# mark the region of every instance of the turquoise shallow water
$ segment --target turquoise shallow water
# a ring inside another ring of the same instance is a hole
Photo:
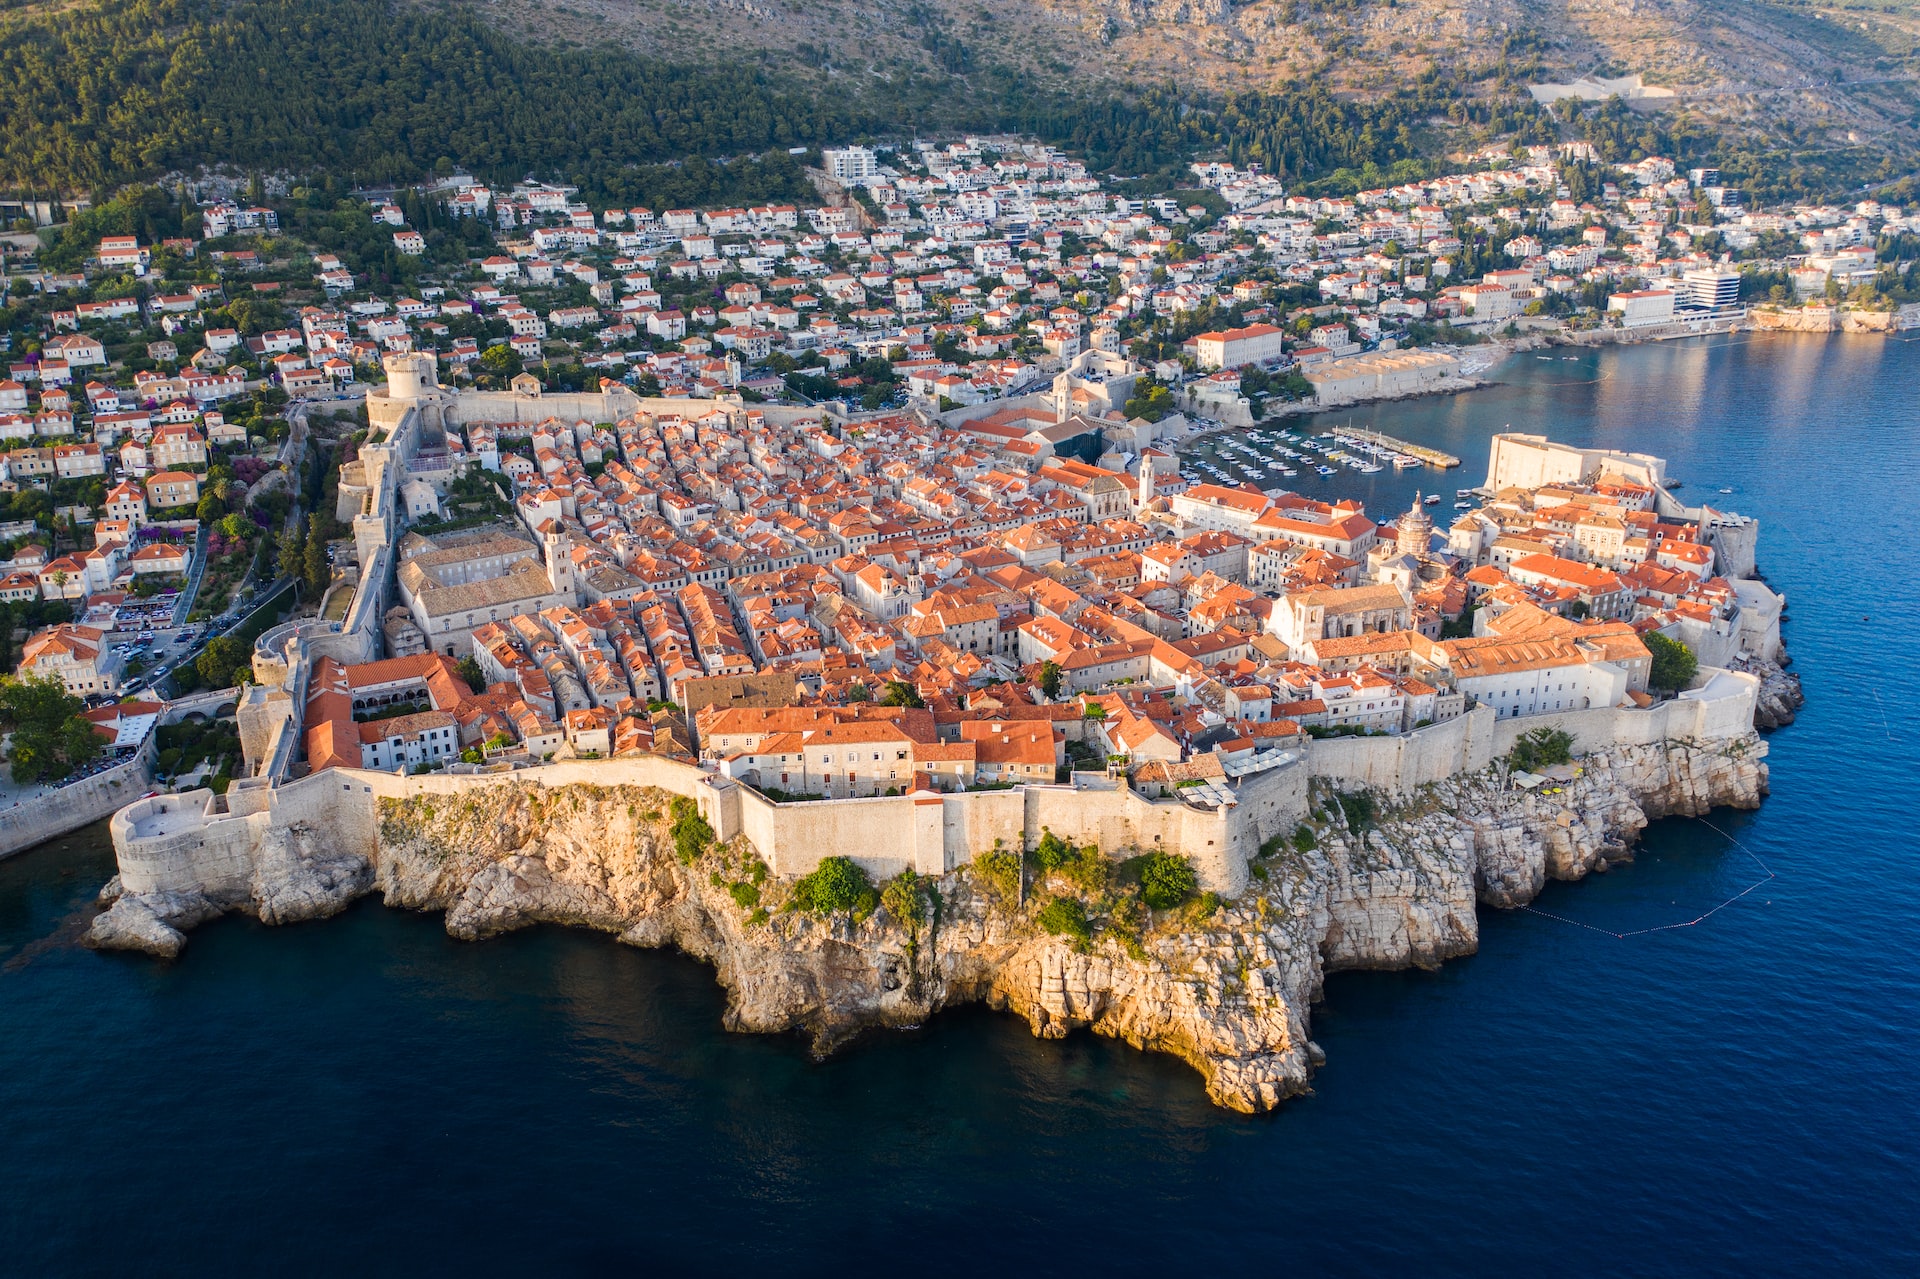
[[[1915,1102],[1917,757],[1911,664],[1920,634],[1920,345],[1775,336],[1682,343],[1506,365],[1501,388],[1338,417],[1462,454],[1445,490],[1480,480],[1487,435],[1505,425],[1665,454],[1688,488],[1765,520],[1761,567],[1792,602],[1788,638],[1811,703],[1796,725],[1772,737],[1773,795],[1759,812],[1656,824],[1630,867],[1580,885],[1549,887],[1540,907],[1614,932],[1690,918],[1772,871],[1774,878],[1702,926],[1626,939],[1521,912],[1484,913],[1482,953],[1433,973],[1336,975],[1314,1023],[1329,1059],[1311,1096],[1253,1120],[1213,1110],[1187,1067],[1085,1036],[1040,1044],[1013,1018],[967,1009],[815,1064],[799,1039],[724,1035],[721,992],[700,964],[549,928],[474,946],[447,940],[437,920],[362,903],[338,919],[278,930],[232,919],[201,929],[177,964],[92,954],[73,944],[112,862],[99,827],[0,866],[0,1273],[510,1269],[816,1273],[874,1266],[906,1273],[1190,1271],[1219,1265],[1330,1272],[1913,1273],[1920,1265],[1920,1103]],[[1341,477],[1379,510],[1404,505],[1432,472]]]

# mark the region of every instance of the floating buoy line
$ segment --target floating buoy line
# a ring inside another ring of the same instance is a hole
[[[1617,931],[1537,909],[1531,906],[1520,906],[1520,910],[1576,927],[1598,932],[1621,940],[1649,934],[1692,927],[1703,923],[1722,910],[1732,905],[1774,879],[1776,875],[1761,858],[1741,841],[1704,818],[1695,818],[1702,824],[1730,841],[1733,846],[1750,857],[1762,872],[1761,877],[1741,891],[1722,901],[1697,917],[1684,921],[1624,931]]]

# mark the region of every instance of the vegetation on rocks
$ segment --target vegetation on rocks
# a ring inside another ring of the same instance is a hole
[[[1338,792],[1335,797],[1350,833],[1357,835],[1374,823],[1377,811],[1376,801],[1369,791]]]
[[[1572,757],[1573,738],[1565,731],[1543,727],[1521,735],[1508,755],[1508,761],[1512,768],[1531,772],[1545,767],[1568,763]]]
[[[1021,854],[1001,848],[997,840],[995,848],[991,851],[977,855],[972,862],[975,877],[1001,901],[1009,905],[1019,902],[1023,870]]]
[[[1076,897],[1058,896],[1048,900],[1035,917],[1037,925],[1051,935],[1064,937],[1079,951],[1085,951],[1091,944],[1093,932],[1085,907]]]
[[[671,803],[672,824],[670,830],[677,858],[685,865],[692,865],[715,843],[715,833],[692,799],[684,796],[676,796]]]
[[[910,940],[917,938],[918,931],[927,924],[931,914],[930,894],[936,891],[931,880],[918,875],[910,867],[886,883],[881,895],[881,903],[899,926],[909,934]]]
[[[1142,898],[1149,907],[1158,910],[1167,910],[1179,906],[1198,890],[1197,874],[1189,859],[1170,853],[1154,853],[1143,860],[1139,873]]]
[[[821,860],[815,870],[795,881],[789,903],[796,909],[824,916],[845,913],[856,921],[865,919],[879,903],[879,896],[866,872],[856,863],[844,856],[831,856]]]

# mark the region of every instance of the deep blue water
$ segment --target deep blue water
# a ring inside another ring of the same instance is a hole
[[[1466,457],[1445,490],[1482,478],[1486,435],[1505,426],[1666,454],[1688,497],[1731,486],[1722,502],[1764,520],[1761,566],[1792,601],[1788,638],[1811,701],[1798,723],[1772,737],[1773,796],[1759,812],[1656,824],[1631,866],[1580,885],[1549,887],[1541,908],[1615,932],[1691,918],[1771,872],[1774,878],[1703,925],[1625,940],[1527,912],[1483,913],[1481,953],[1432,973],[1336,975],[1314,1025],[1329,1058],[1311,1095],[1259,1119],[1214,1110],[1186,1066],[1086,1036],[1041,1044],[1014,1018],[966,1009],[815,1064],[799,1039],[725,1035],[712,973],[692,961],[550,928],[473,946],[446,939],[437,920],[362,904],[335,920],[273,930],[238,918],[200,929],[178,963],[92,954],[73,942],[112,863],[99,828],[0,864],[0,1272],[449,1269],[717,1273],[878,1269],[899,1273],[1199,1271],[1488,1273],[1914,1273],[1920,1265],[1920,1103],[1915,1102],[1916,776],[1913,656],[1920,648],[1920,346],[1866,339],[1783,337],[1685,342],[1507,365],[1502,388],[1350,416]],[[1402,505],[1431,472],[1343,477],[1342,490]]]

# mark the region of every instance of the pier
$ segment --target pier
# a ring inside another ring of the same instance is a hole
[[[1429,465],[1442,469],[1452,469],[1462,465],[1461,459],[1445,452],[1384,435],[1377,431],[1342,428],[1337,434],[1348,436],[1407,454]]]

